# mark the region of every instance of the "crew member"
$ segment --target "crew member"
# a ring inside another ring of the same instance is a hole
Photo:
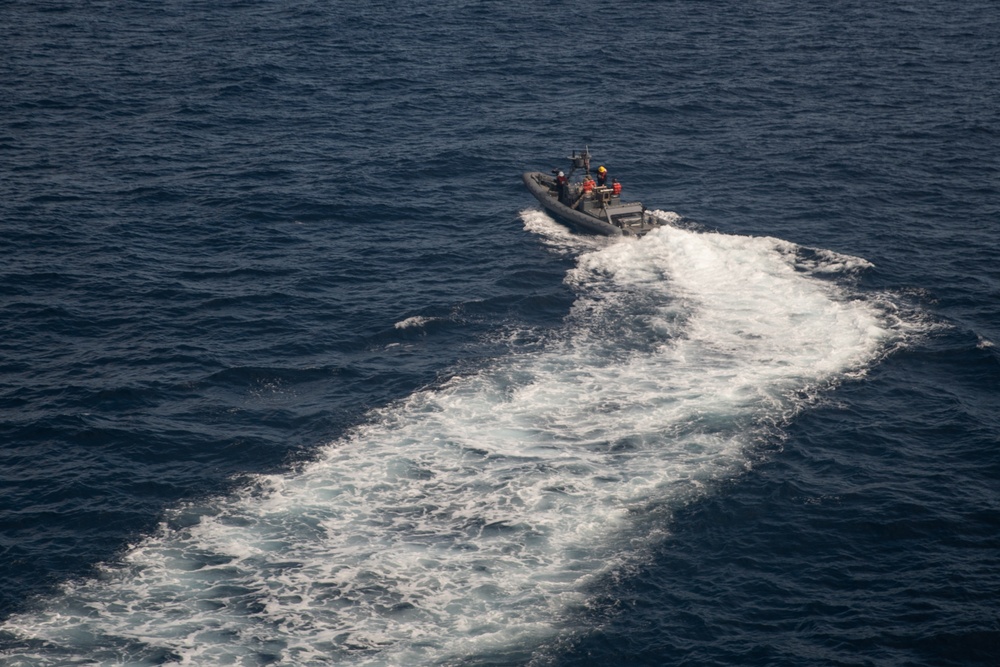
[[[558,201],[561,203],[566,203],[567,198],[567,192],[568,180],[563,171],[558,171],[556,179],[556,188]]]
[[[598,187],[603,187],[606,185],[607,177],[607,169],[602,165],[597,168],[597,179],[596,183]]]
[[[593,178],[588,173],[585,177],[581,185],[581,192],[573,207],[579,210],[584,210],[585,200],[589,200],[591,197],[595,186]]]
[[[622,186],[616,178],[612,180],[612,190],[614,195],[621,195]]]

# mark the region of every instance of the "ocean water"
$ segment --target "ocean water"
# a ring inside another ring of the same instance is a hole
[[[558,3],[270,3],[250,0],[214,3],[1,3],[0,166],[0,665],[789,665],[997,665],[1000,652],[1000,240],[1000,6],[990,2],[636,2],[617,5]],[[667,224],[644,238],[612,240],[571,232],[542,213],[520,182],[520,172],[562,167],[565,155],[585,147]]]

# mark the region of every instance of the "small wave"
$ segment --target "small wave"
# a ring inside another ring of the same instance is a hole
[[[394,328],[400,330],[414,328],[421,328],[438,318],[419,316],[411,316],[394,324]]]

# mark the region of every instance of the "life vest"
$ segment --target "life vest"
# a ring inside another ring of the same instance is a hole
[[[617,182],[614,182],[612,187],[613,191],[613,194],[618,195],[620,195],[622,188],[621,184]]]
[[[584,193],[589,193],[593,190],[594,186],[594,181],[589,178],[583,181],[582,188]]]

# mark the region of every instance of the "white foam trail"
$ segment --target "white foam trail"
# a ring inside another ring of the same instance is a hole
[[[586,601],[587,584],[635,553],[659,523],[649,508],[681,505],[712,482],[743,470],[758,426],[782,421],[801,407],[802,397],[866,367],[894,335],[873,304],[848,296],[835,282],[812,276],[858,266],[860,260],[819,252],[800,262],[797,247],[776,239],[691,232],[666,226],[639,240],[597,243],[585,236],[576,249],[589,248],[567,278],[578,294],[563,337],[540,352],[514,355],[473,376],[457,378],[374,413],[367,425],[327,448],[303,470],[260,478],[258,488],[216,502],[208,514],[187,528],[166,528],[130,550],[123,563],[100,578],[71,585],[42,609],[9,619],[2,628],[27,643],[5,657],[32,656],[24,664],[238,664],[271,656],[278,665],[443,663],[519,646],[530,653]],[[525,224],[551,230],[564,248],[577,242],[526,211]]]

